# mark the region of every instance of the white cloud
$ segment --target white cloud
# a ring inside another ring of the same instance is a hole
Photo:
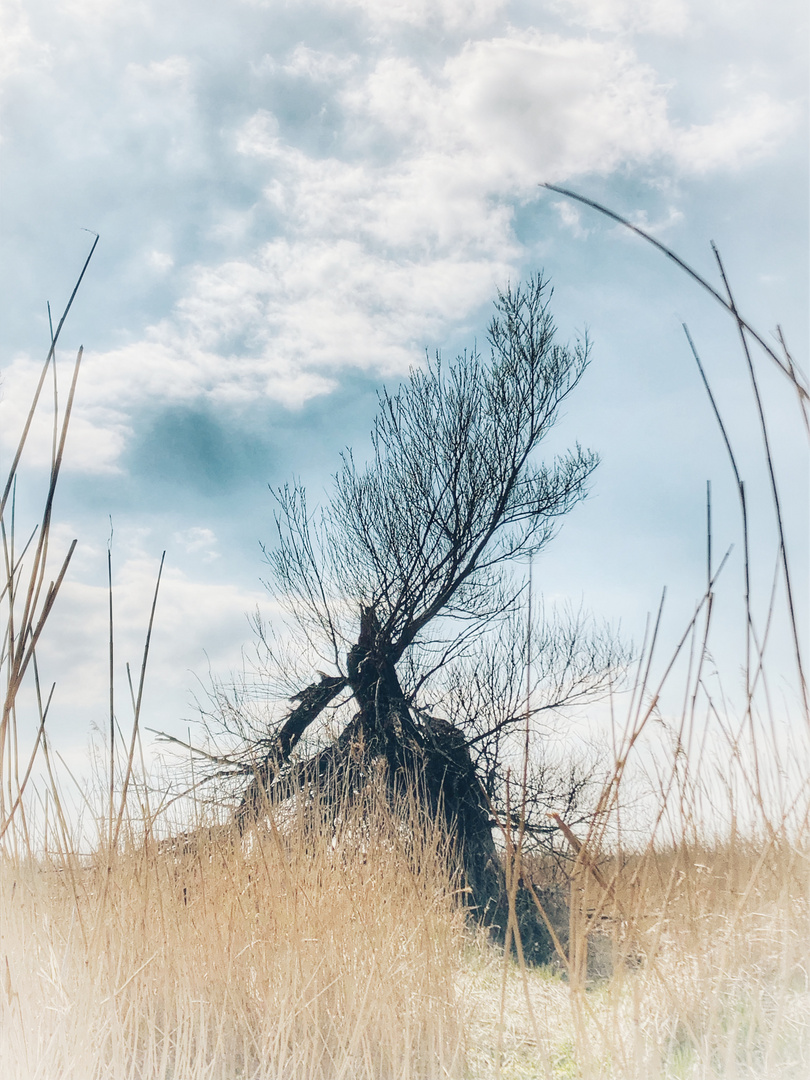
[[[474,179],[479,187],[508,196],[527,191],[540,180],[561,180],[591,172],[606,173],[635,163],[669,159],[679,169],[687,172],[736,167],[754,156],[771,151],[787,134],[797,118],[794,109],[763,94],[716,119],[684,130],[669,116],[667,93],[653,69],[621,42],[559,37],[530,30],[504,37],[472,42],[447,60],[439,76],[430,79],[413,61],[397,58],[380,61],[365,84],[346,93],[345,100],[359,113],[363,111],[409,146],[414,161],[426,169],[437,160],[451,161],[456,172]]]
[[[23,71],[32,71],[40,73],[48,68],[51,55],[51,47],[46,43],[37,39],[31,28],[23,0],[12,2],[5,0],[0,6],[0,90],[4,82]]]
[[[583,239],[587,237],[590,231],[582,226],[581,219],[581,213],[578,207],[567,201],[560,201],[553,203],[555,209],[558,213],[561,221],[563,225],[570,229],[576,239]]]
[[[752,161],[769,154],[795,130],[798,120],[798,108],[791,103],[775,101],[765,93],[749,98],[732,110],[703,125],[695,125],[685,130],[676,132],[673,137],[675,156],[684,169],[700,174],[723,168],[737,169]]]
[[[501,13],[506,5],[506,0],[329,0],[334,7],[361,9],[374,23],[384,27],[399,24],[423,28],[432,22],[452,29],[470,30],[485,25]]]
[[[191,64],[187,57],[180,55],[173,55],[162,61],[154,61],[144,65],[131,63],[126,66],[126,73],[132,81],[147,87],[153,87],[163,92],[167,89],[172,90],[175,86],[188,87],[191,73]]]
[[[689,29],[690,13],[686,0],[556,0],[555,6],[573,21],[592,29],[608,32],[628,31],[653,33],[665,35],[681,35]]]
[[[532,28],[468,41],[437,66],[386,50],[378,62],[362,74],[355,51],[342,55],[300,44],[271,63],[286,74],[327,82],[330,108],[343,116],[341,154],[307,151],[295,145],[270,109],[253,107],[217,144],[235,173],[246,167],[258,197],[254,207],[223,205],[210,231],[236,254],[183,268],[181,250],[170,236],[156,236],[143,248],[140,262],[152,277],[184,268],[185,290],[168,315],[155,321],[137,343],[86,356],[69,459],[75,469],[113,470],[129,435],[128,415],[138,406],[205,400],[226,405],[268,399],[293,407],[331,390],[347,367],[387,374],[402,372],[491,297],[495,285],[516,272],[522,253],[513,233],[514,207],[535,197],[539,180],[559,181],[641,165],[672,175],[735,168],[773,148],[796,120],[791,108],[763,95],[703,125],[679,126],[669,114],[667,89],[625,41],[544,33]],[[145,155],[151,166],[200,179],[211,166],[200,103],[205,67],[174,50],[161,60],[124,64],[117,113],[124,125],[115,147]],[[34,368],[20,359],[6,373],[4,406],[11,416],[26,403]],[[420,25],[430,15],[428,3],[382,5],[356,0],[372,15]],[[499,5],[448,1],[436,9],[445,21],[490,18]],[[674,28],[682,5],[653,3],[644,17]],[[252,237],[251,222],[262,213],[276,218],[275,234]],[[46,461],[50,439],[46,426],[32,438],[32,450]],[[641,8],[628,0],[609,9],[630,22]],[[609,8],[594,1],[579,9],[596,21]],[[579,220],[563,208],[563,222],[583,236]],[[104,148],[110,122],[96,140]]]
[[[458,171],[476,176],[478,185],[507,195],[525,191],[541,180],[560,179],[591,171],[606,172],[620,165],[643,160],[660,150],[668,131],[666,97],[651,68],[639,62],[631,51],[618,45],[530,32],[470,43],[445,63],[440,79],[430,80],[411,63],[399,60],[382,62],[353,100],[359,110],[365,98],[367,111],[379,122],[410,142],[424,154],[452,158]]]
[[[630,215],[629,220],[646,232],[654,236],[665,232],[683,220],[683,213],[675,207],[670,206],[665,216],[651,222],[646,211],[639,211]],[[621,230],[621,225],[616,227]]]
[[[85,354],[72,418],[63,467],[71,470],[94,473],[113,471],[131,433],[127,408],[130,399],[122,397],[117,403],[106,387],[100,386],[92,393],[94,361]],[[9,455],[13,454],[18,444],[40,375],[42,362],[18,356],[2,373],[0,384],[0,447]],[[38,409],[28,433],[23,459],[26,465],[39,469],[48,469],[51,463],[53,440],[52,378],[48,375]],[[63,415],[70,375],[65,362],[59,364],[60,402],[60,419]]]
[[[112,135],[117,143],[133,141],[139,154],[149,159],[152,164],[175,171],[185,171],[206,166],[206,159],[201,130],[203,119],[198,108],[193,64],[186,56],[172,55],[165,59],[144,64],[131,63],[125,66],[121,83],[121,98],[116,108],[106,114],[98,136],[106,139]]]
[[[174,258],[170,253],[153,249],[147,253],[146,259],[149,266],[157,273],[162,275],[167,273],[174,265]]]
[[[346,366],[392,374],[420,361],[425,345],[438,340],[443,326],[472,303],[484,303],[508,267],[460,257],[403,264],[377,256],[356,242],[339,239],[319,243],[304,239],[293,243],[281,240],[264,245],[252,263],[236,261],[200,270],[191,290],[179,305],[175,318],[152,328],[148,340],[103,354],[87,354],[77,406],[77,428],[72,431],[68,467],[98,470],[114,467],[124,431],[121,416],[110,403],[126,409],[155,402],[178,403],[201,398],[220,404],[244,404],[263,398],[294,407],[333,388],[335,374]],[[228,348],[234,336],[241,336],[242,349]],[[35,372],[34,364],[26,364],[28,388]],[[43,424],[42,457],[47,451],[47,430]],[[84,425],[98,424],[98,440]]]
[[[670,137],[665,99],[651,72],[623,48],[530,33],[468,45],[432,80],[413,63],[399,58],[382,60],[367,79],[348,88],[341,99],[359,126],[394,134],[399,148],[391,159],[376,163],[312,157],[284,142],[274,115],[260,109],[239,131],[235,142],[241,154],[265,162],[271,178],[264,196],[286,221],[292,238],[269,242],[249,260],[201,272],[179,309],[209,350],[222,352],[222,342],[241,327],[285,381],[295,371],[336,371],[347,366],[401,372],[427,344],[440,339],[444,326],[480,305],[514,268],[519,252],[512,238],[510,198],[532,196],[541,177],[557,179],[653,155]],[[271,392],[280,396],[282,381]]]
[[[195,526],[174,534],[174,540],[188,555],[198,555],[202,557],[203,562],[210,562],[219,558],[221,553],[217,550],[218,540],[214,532],[209,527]]]
[[[260,603],[267,609],[267,593],[209,580],[198,580],[167,560],[159,592],[147,674],[143,725],[176,725],[180,717],[189,715],[189,668],[193,668],[204,680],[208,667],[223,672],[241,665],[241,645],[250,635],[246,614]],[[78,580],[69,571],[37,651],[43,679],[57,681],[53,718],[58,725],[62,714],[82,714],[79,729],[84,731],[92,720],[103,727],[108,697],[108,594],[106,584],[106,552],[96,551],[95,583]],[[149,556],[130,543],[128,555],[118,560],[113,549],[113,592],[118,713],[124,728],[132,718],[124,664],[129,661],[134,679],[138,677],[160,556]]]

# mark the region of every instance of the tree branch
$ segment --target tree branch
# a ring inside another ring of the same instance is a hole
[[[305,731],[317,718],[323,710],[347,684],[345,676],[330,676],[322,675],[320,682],[312,684],[293,697],[299,704],[289,714],[279,730],[270,749],[259,763],[253,767],[253,777],[247,787],[236,813],[236,820],[241,828],[250,818],[255,817],[279,770],[286,762]]]

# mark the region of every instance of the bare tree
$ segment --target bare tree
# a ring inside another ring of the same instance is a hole
[[[250,777],[236,815],[241,824],[252,820],[268,795],[310,785],[361,784],[372,762],[384,761],[391,790],[417,789],[430,814],[443,815],[478,909],[497,908],[501,877],[493,841],[486,760],[499,736],[498,719],[479,708],[478,727],[470,711],[475,694],[467,696],[467,712],[447,719],[424,707],[444,671],[445,713],[454,695],[445,673],[454,662],[457,683],[471,650],[515,604],[521,586],[508,571],[515,560],[535,555],[551,540],[562,517],[583,497],[598,458],[579,446],[545,464],[536,452],[589,363],[587,339],[570,348],[556,344],[547,282],[540,277],[499,294],[489,331],[490,357],[470,352],[448,366],[439,358],[412,372],[397,393],[380,392],[369,463],[361,467],[348,450],[334,479],[330,501],[311,514],[303,487],[297,482],[277,490],[277,544],[265,552],[272,572],[269,586],[303,636],[320,676],[291,694],[293,708],[255,745]],[[302,755],[317,719],[332,714],[332,739]],[[580,657],[572,660],[580,682],[588,678]],[[514,708],[499,729],[504,734],[518,715]],[[604,658],[594,657],[594,672]]]

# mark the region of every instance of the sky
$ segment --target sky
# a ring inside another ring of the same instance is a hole
[[[365,454],[379,387],[391,387],[438,349],[448,360],[467,347],[483,348],[496,290],[542,269],[554,285],[553,308],[561,341],[589,332],[593,364],[549,440],[549,453],[577,440],[602,455],[592,491],[534,567],[535,584],[548,602],[581,604],[637,642],[666,585],[668,633],[677,639],[704,588],[706,480],[713,482],[715,552],[737,544],[726,571],[727,604],[717,647],[733,667],[741,638],[739,517],[729,462],[681,327],[686,321],[705,363],[748,487],[759,599],[770,583],[776,540],[755,412],[733,320],[657,252],[594,213],[538,186],[542,181],[571,187],[627,215],[717,283],[710,241],[718,243],[741,309],[764,336],[780,325],[799,364],[808,360],[808,225],[807,10],[799,0],[233,0],[0,0],[0,465],[5,474],[49,340],[47,303],[60,312],[97,232],[99,244],[59,344],[61,378],[80,343],[86,350],[55,514],[54,551],[78,548],[40,651],[44,677],[57,680],[51,738],[79,768],[92,732],[106,728],[107,548],[111,532],[118,657],[138,666],[159,559],[167,551],[144,701],[143,724],[184,736],[212,674],[225,680],[252,648],[251,613],[274,619],[261,544],[273,539],[272,487],[300,476],[315,502],[324,497],[344,446]],[[808,650],[808,464],[795,393],[768,361],[756,355],[784,505],[804,644]],[[45,422],[33,431],[19,485],[19,521],[37,518],[50,438]]]

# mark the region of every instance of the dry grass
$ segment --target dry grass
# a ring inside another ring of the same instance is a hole
[[[591,974],[579,982],[559,965],[524,970],[467,925],[445,870],[439,833],[404,826],[381,801],[371,796],[334,828],[322,815],[297,816],[280,831],[266,827],[243,843],[227,828],[204,829],[193,843],[132,845],[115,856],[5,859],[0,876],[4,992],[0,992],[0,1061],[7,1080],[263,1078],[531,1078],[805,1078],[810,1064],[810,879],[807,856],[788,844],[652,851],[601,869],[626,917],[595,915],[592,893],[574,880],[569,959],[587,943]]]
[[[621,869],[601,867],[612,887],[611,914],[600,918],[592,904],[596,892],[574,887],[571,900],[580,941],[566,952],[570,960],[587,945],[590,976],[580,982],[530,970],[524,986],[518,965],[512,965],[507,982],[502,1077],[582,1077],[588,1080],[656,1080],[666,1078],[803,1078],[810,1074],[810,870],[807,855],[788,845],[696,847],[685,844],[674,850],[654,851],[626,860]],[[469,1032],[479,1076],[497,1076],[498,1012],[493,1010]],[[498,973],[489,971],[490,993],[494,992]]]
[[[332,840],[318,817],[293,822],[281,833],[267,828],[244,844],[228,829],[213,829],[188,851],[149,843],[107,859],[102,850],[87,860],[5,862],[2,871],[3,942],[6,992],[0,999],[0,1052],[4,1078],[170,1077],[174,1078],[311,1077],[463,1076],[464,1032],[455,986],[464,926],[443,869],[437,836],[406,841],[387,809],[377,805],[344,820]]]

